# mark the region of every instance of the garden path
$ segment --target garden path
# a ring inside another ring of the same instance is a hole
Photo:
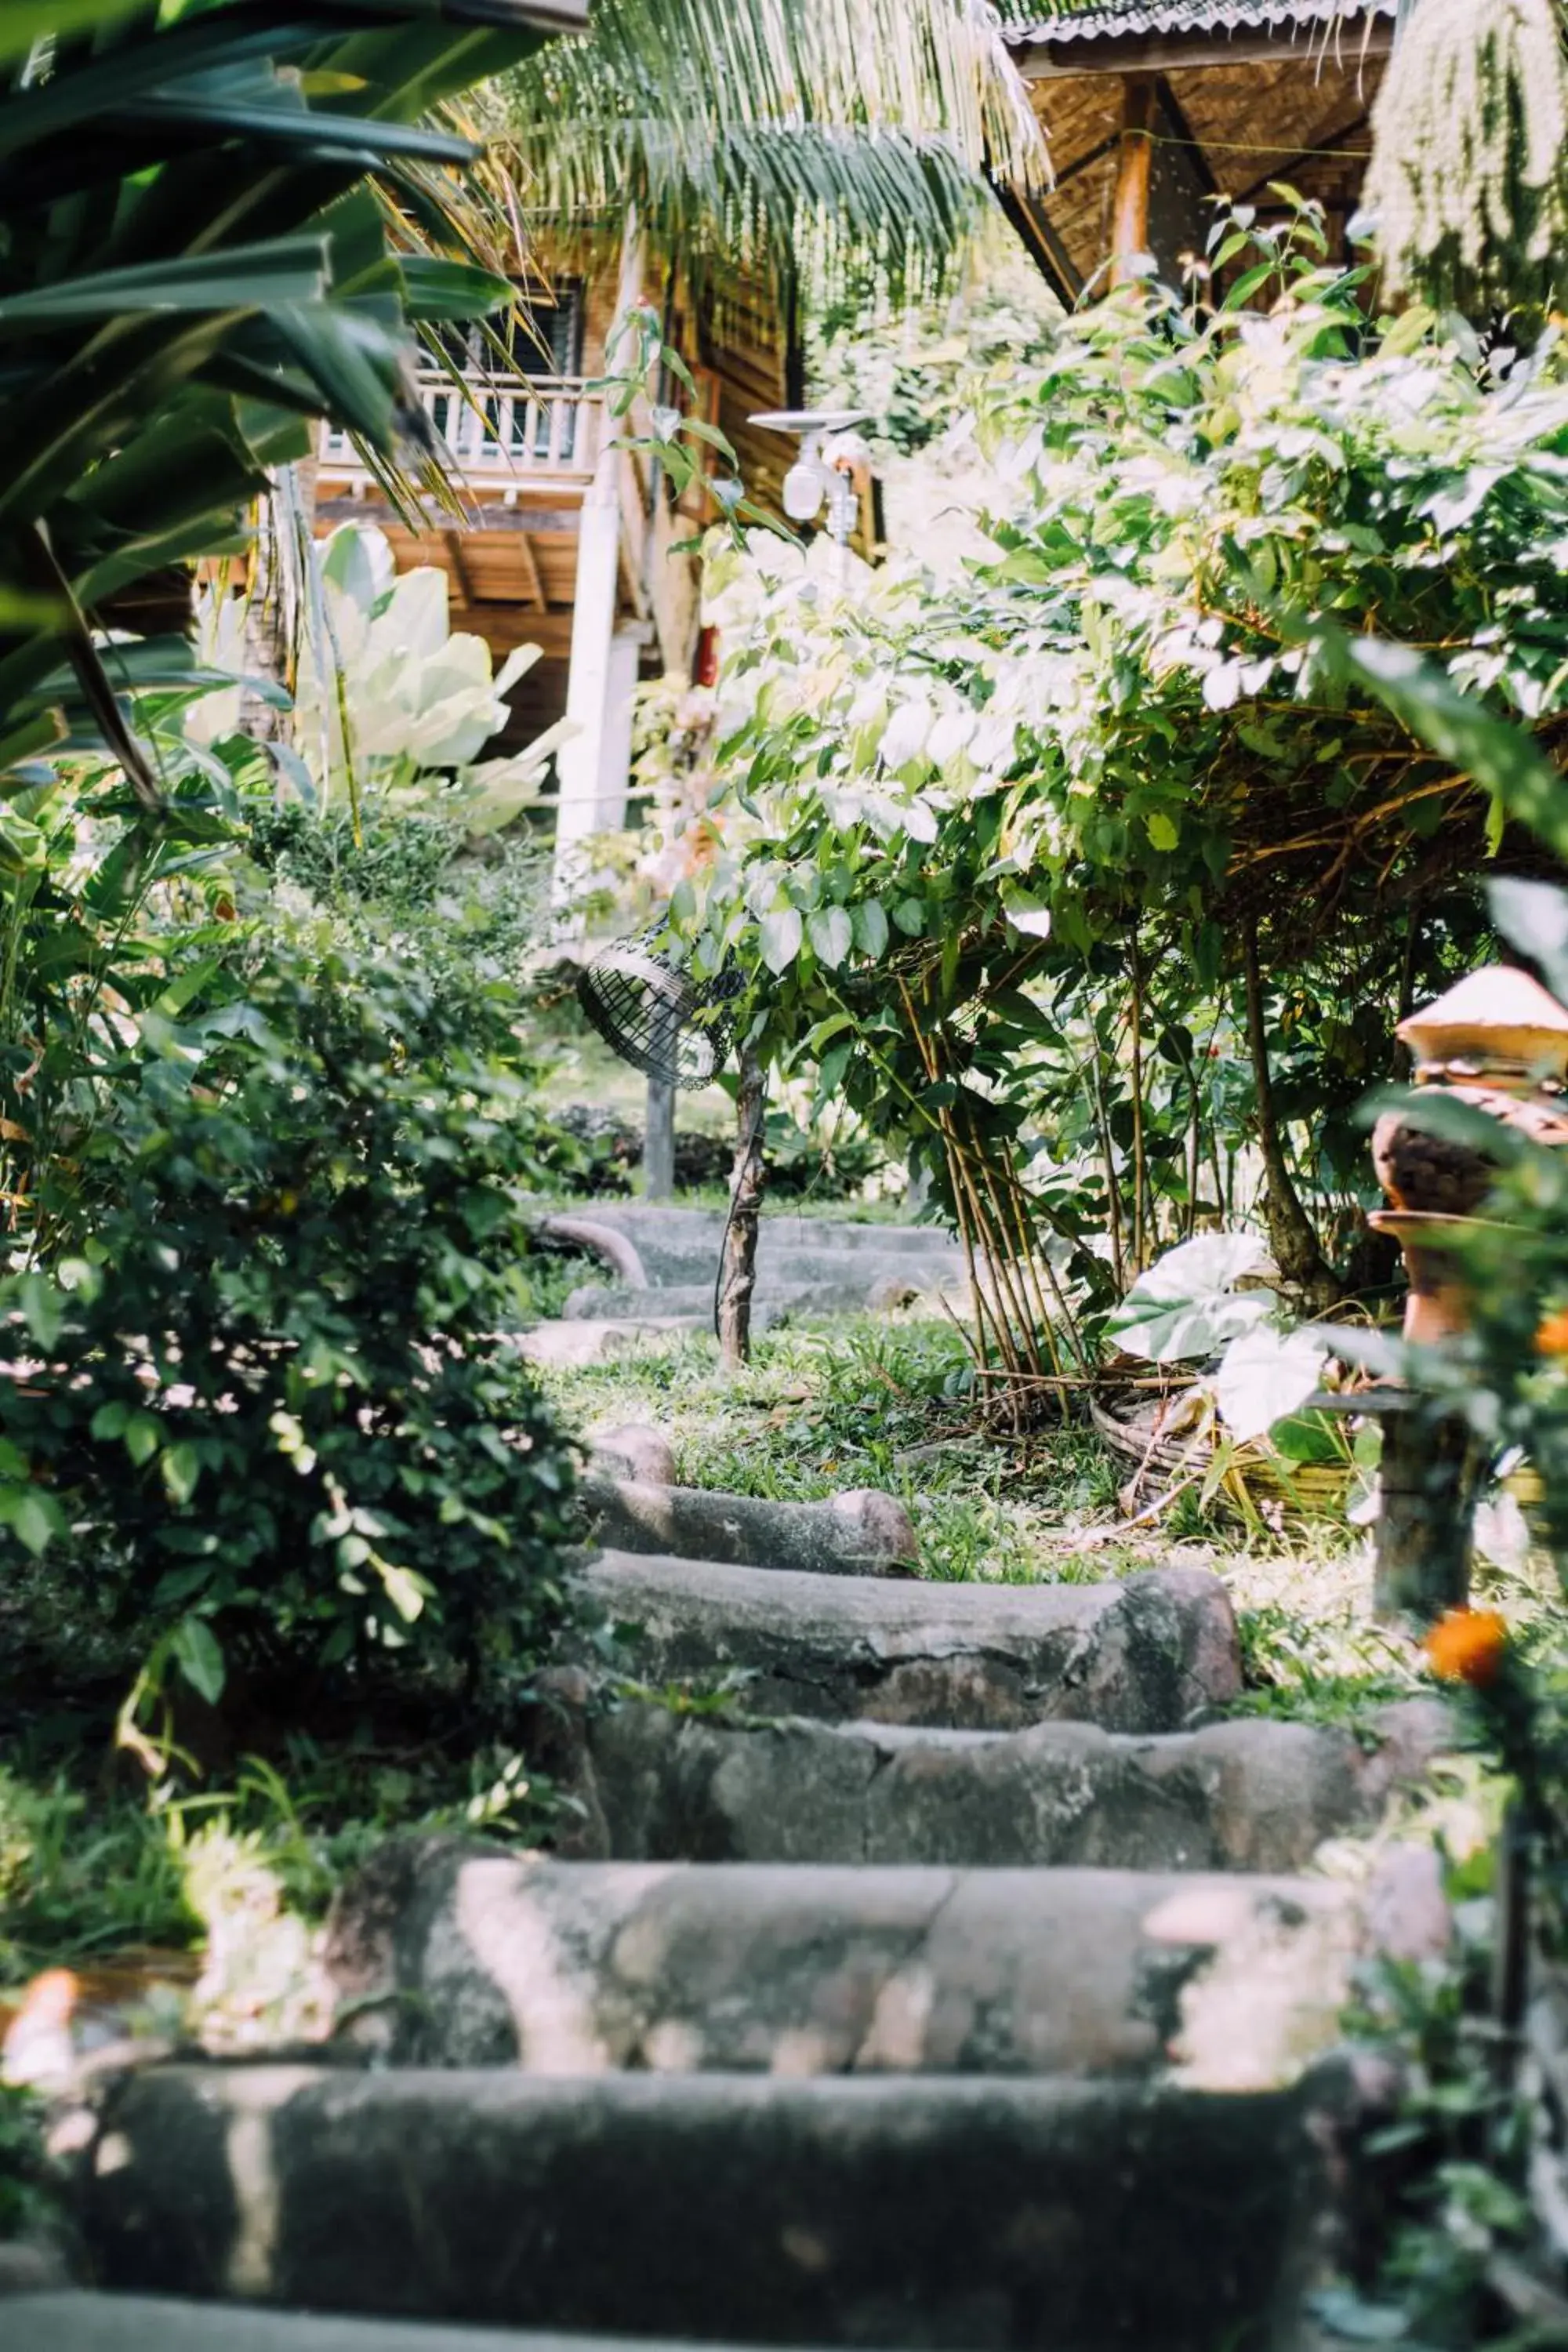
[[[26,2310],[34,2352],[202,2342],[246,2352],[409,2352],[557,2340],[452,2332],[452,2325],[665,2342],[952,2352],[1217,2352],[1298,2345],[1301,2294],[1330,2252],[1343,2139],[1357,2112],[1352,2073],[1333,2053],[1351,1968],[1381,1933],[1377,1896],[1309,1867],[1325,1839],[1366,1828],[1401,1780],[1419,1773],[1435,1737],[1421,1704],[1387,1709],[1358,1732],[1226,1717],[1241,1684],[1237,1627],[1221,1580],[1187,1566],[1096,1584],[934,1585],[908,1578],[899,1507],[760,1503],[674,1488],[656,1434],[620,1433],[605,1450],[591,1490],[613,1540],[579,1570],[595,1612],[621,1627],[619,1705],[595,1704],[594,1641],[552,1676],[555,1760],[573,1798],[572,1824],[553,1855],[521,1856],[443,1840],[389,1846],[346,1894],[328,1958],[353,2019],[329,2054],[142,2071],[109,2099],[83,2161],[81,2218],[107,2296],[40,2298]],[[952,1278],[952,1260],[922,1230],[837,1225],[797,1241],[763,1265],[763,1296],[783,1295],[792,1246],[862,1298],[889,1256],[916,1286]],[[713,1220],[622,1209],[614,1220],[649,1276],[627,1316],[659,1328],[659,1291],[711,1265]],[[157,2314],[132,2299],[217,2298],[221,2326]]]

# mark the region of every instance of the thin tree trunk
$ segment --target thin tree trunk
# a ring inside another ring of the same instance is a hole
[[[764,1187],[766,1168],[763,1133],[764,1080],[762,1067],[753,1052],[742,1050],[737,1106],[737,1147],[731,1180],[731,1202],[720,1272],[717,1313],[718,1332],[724,1366],[734,1371],[749,1362],[751,1354],[751,1311],[754,1286],[760,1207]]]
[[[1321,1253],[1315,1230],[1296,1191],[1288,1164],[1274,1102],[1268,1062],[1256,920],[1248,923],[1244,939],[1244,969],[1247,1037],[1254,1074],[1259,1143],[1267,1177],[1265,1213],[1271,1249],[1281,1277],[1316,1313],[1331,1306],[1340,1292],[1337,1278]]]

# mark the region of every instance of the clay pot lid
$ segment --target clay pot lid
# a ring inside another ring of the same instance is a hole
[[[1526,971],[1495,964],[1470,974],[1434,1003],[1400,1023],[1396,1034],[1410,1048],[1418,1064],[1461,1061],[1484,1069],[1492,1060],[1568,1070],[1568,1011]]]

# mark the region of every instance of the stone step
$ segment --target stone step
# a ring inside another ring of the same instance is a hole
[[[903,1305],[912,1294],[933,1297],[944,1287],[945,1269],[925,1281],[919,1260],[911,1266],[885,1266],[872,1261],[838,1278],[819,1261],[808,1270],[792,1276],[767,1267],[759,1276],[752,1296],[753,1320],[762,1315],[765,1325],[789,1318],[833,1316],[889,1309]],[[715,1269],[710,1269],[707,1278],[640,1287],[596,1281],[579,1286],[568,1294],[561,1307],[563,1320],[614,1319],[640,1316],[712,1318]]]
[[[354,2319],[305,2312],[83,2291],[24,2295],[0,2304],[0,2329],[9,2352],[628,2352],[633,2339],[557,2335],[384,2319]],[[636,2338],[636,2352],[689,2352],[689,2347]]]
[[[545,1366],[572,1369],[605,1361],[633,1351],[651,1341],[657,1343],[690,1334],[711,1334],[711,1317],[666,1317],[651,1313],[647,1316],[611,1319],[546,1319],[530,1328],[508,1335],[509,1342],[523,1359]]]
[[[551,2079],[511,2072],[204,2065],[150,2070],[122,2083],[82,2161],[79,2221],[101,2284],[146,2294],[229,2295],[329,2312],[758,2345],[885,2346],[912,2352],[1211,2352],[1227,2344],[1278,2345],[1326,2212],[1324,2142],[1348,2101],[1339,2069],[1279,2092],[1231,2095],[1111,2082],[629,2074]]]
[[[1361,1930],[1354,1890],[1329,1880],[1079,1870],[599,1864],[550,1861],[446,1837],[389,1841],[341,1891],[327,1939],[326,1965],[354,2045],[396,2065],[519,2066],[533,2074],[591,2075],[628,2069],[667,2074],[1092,2075],[1163,2072],[1230,2090],[1279,2088],[1336,2042]]]
[[[618,1478],[595,1469],[582,1482],[581,1497],[592,1518],[595,1540],[613,1550],[818,1574],[881,1576],[911,1567],[918,1559],[918,1539],[908,1512],[896,1498],[877,1489],[855,1489],[816,1502],[799,1503]]]
[[[1015,1586],[837,1577],[608,1550],[581,1572],[589,1599],[615,1622],[637,1628],[625,1652],[628,1672],[651,1685],[750,1675],[743,1700],[749,1713],[1005,1730],[1047,1719],[1088,1719],[1119,1731],[1169,1731],[1236,1697],[1240,1688],[1239,1648],[1232,1607],[1222,1580],[1202,1569],[1173,1568],[1107,1583]]]
[[[759,1231],[758,1265],[763,1274],[804,1265],[821,1265],[826,1280],[840,1266],[847,1276],[862,1255],[885,1260],[890,1271],[919,1271],[921,1281],[963,1277],[963,1259],[951,1236],[939,1227],[889,1225],[811,1218],[785,1211],[763,1214]],[[619,1232],[630,1240],[651,1284],[713,1282],[723,1238],[725,1213],[595,1200],[592,1205],[592,1223]]]
[[[584,1857],[648,1861],[908,1864],[995,1868],[1070,1866],[1140,1870],[1294,1872],[1306,1866],[1325,1840],[1373,1824],[1394,1787],[1415,1779],[1451,1737],[1418,1702],[1365,1726],[1363,1734],[1250,1717],[1152,1738],[1110,1733],[1088,1723],[1056,1722],[1011,1732],[980,1733],[798,1719],[753,1724],[635,1704],[590,1718],[570,1777],[584,1812],[562,1849]]]

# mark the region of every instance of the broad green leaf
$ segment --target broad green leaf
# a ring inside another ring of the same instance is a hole
[[[221,1698],[227,1675],[222,1649],[209,1624],[201,1617],[186,1616],[176,1628],[171,1644],[171,1654],[187,1682],[207,1704],[216,1706]]]
[[[820,961],[830,970],[837,969],[849,952],[853,940],[853,924],[848,911],[842,907],[836,906],[813,912],[807,919],[806,929],[813,947]]]
[[[164,1484],[171,1498],[179,1507],[191,1500],[201,1476],[201,1464],[198,1450],[194,1443],[182,1441],[165,1450],[160,1465]]]
[[[1146,828],[1151,844],[1158,851],[1164,853],[1173,851],[1177,847],[1180,837],[1178,827],[1170,815],[1162,810],[1149,813],[1145,819]]]
[[[0,1518],[7,1524],[26,1549],[36,1557],[42,1555],[50,1541],[68,1533],[68,1521],[55,1496],[35,1486],[0,1490]]]
[[[1226,1341],[1268,1319],[1276,1304],[1271,1292],[1236,1294],[1234,1282],[1260,1265],[1266,1254],[1263,1241],[1251,1234],[1202,1235],[1170,1251],[1137,1280],[1106,1321],[1105,1331],[1127,1353],[1158,1362],[1208,1356]]]
[[[856,946],[871,958],[879,958],[886,951],[889,937],[888,919],[879,901],[868,899],[856,905],[851,911],[852,928]]]
[[[1221,1415],[1237,1442],[1261,1437],[1276,1423],[1299,1411],[1316,1389],[1327,1349],[1319,1333],[1309,1328],[1284,1333],[1265,1326],[1243,1333],[1228,1344],[1214,1383]]]
[[[1048,904],[1026,891],[1005,888],[1002,894],[1002,905],[1008,920],[1016,929],[1028,936],[1048,938],[1052,929],[1052,911]]]
[[[164,1433],[163,1423],[154,1415],[145,1412],[134,1412],[125,1425],[123,1435],[127,1452],[134,1466],[142,1467],[158,1452]]]
[[[803,937],[803,919],[798,908],[787,906],[774,910],[763,917],[759,933],[761,951],[763,961],[775,976],[781,976],[794,961],[799,951]]]

